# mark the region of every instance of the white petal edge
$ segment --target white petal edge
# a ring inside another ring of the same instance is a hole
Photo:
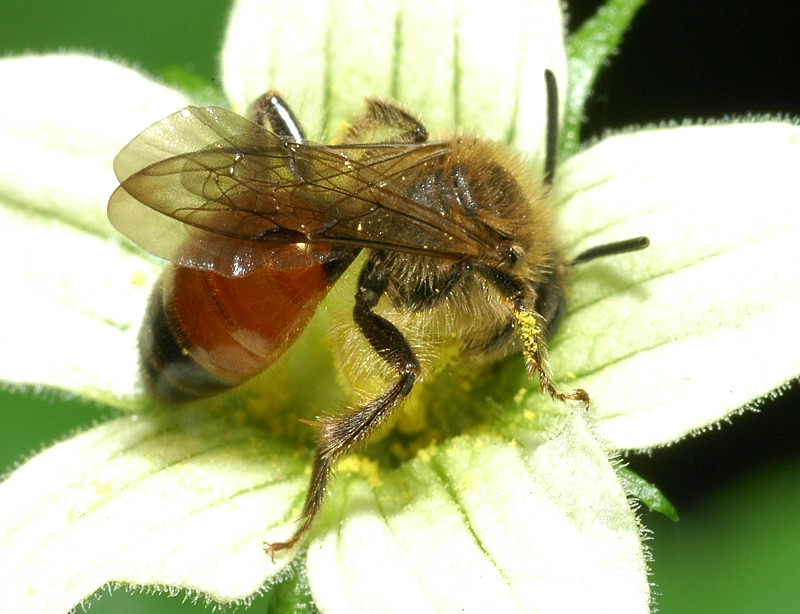
[[[19,84],[9,91],[0,110],[0,133],[4,144],[0,152],[0,257],[8,264],[4,283],[14,288],[14,301],[5,301],[0,346],[16,350],[0,360],[0,379],[30,385],[47,385],[112,402],[135,393],[136,368],[135,337],[150,286],[159,267],[120,247],[123,238],[107,223],[106,201],[116,185],[111,162],[122,146],[150,123],[186,105],[184,96],[116,63],[78,54],[17,57],[0,61],[0,82]],[[32,343],[31,331],[47,343]]]
[[[605,455],[578,415],[574,415],[560,434],[543,444],[529,448],[485,436],[461,437],[407,464],[384,485],[371,486],[364,480],[348,482],[341,519],[310,545],[307,562],[308,576],[314,600],[322,611],[331,613],[386,612],[649,612],[649,588],[637,522]]]
[[[556,195],[570,255],[594,244],[646,234],[653,242],[648,250],[583,266],[571,285],[571,312],[555,341],[552,354],[554,373],[575,375],[571,385],[584,387],[591,394],[599,433],[618,448],[644,448],[668,442],[714,423],[798,377],[800,364],[797,342],[800,337],[800,251],[800,186],[796,177],[800,162],[800,127],[784,122],[763,122],[648,130],[609,138],[569,160],[560,170]]]
[[[232,426],[229,422],[193,416],[191,409],[158,416],[129,416],[113,420],[56,445],[28,461],[0,485],[0,560],[9,562],[0,585],[0,601],[9,612],[67,612],[107,583],[179,587],[200,592],[219,603],[247,599],[290,562],[288,556],[272,563],[260,544],[267,533],[284,534],[292,529],[292,506],[306,485],[305,463],[292,459],[282,446],[269,443],[258,430]]]
[[[292,2],[288,0],[239,0],[234,5],[222,53],[223,84],[234,108],[241,111],[268,88],[281,90],[314,139],[324,138],[322,120],[326,112],[331,118],[328,131],[361,110],[365,96],[394,97],[418,114],[434,134],[460,127],[491,139],[505,141],[512,132],[512,142],[524,150],[542,150],[545,120],[544,68],[552,68],[565,92],[566,68],[561,8],[557,0],[501,0],[492,4],[443,0],[390,1],[377,4],[365,0]]]

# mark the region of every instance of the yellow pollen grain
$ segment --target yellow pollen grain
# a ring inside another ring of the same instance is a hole
[[[536,317],[530,312],[526,310],[524,311],[517,311],[514,316],[520,325],[520,337],[523,343],[527,345],[536,345],[536,338],[540,333],[540,331]]]
[[[138,271],[132,274],[131,278],[131,282],[134,286],[141,287],[149,285],[150,278],[144,272]]]
[[[379,475],[379,465],[377,461],[372,460],[360,455],[352,455],[342,459],[339,463],[337,468],[339,472],[346,473],[356,473],[365,478],[371,487],[379,487],[383,485]]]
[[[533,360],[538,354],[540,350],[538,340],[541,333],[537,319],[532,313],[526,310],[519,310],[513,314],[518,325],[517,336],[522,345],[523,353],[526,357],[526,361]]]

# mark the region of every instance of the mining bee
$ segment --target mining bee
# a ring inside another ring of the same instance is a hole
[[[269,554],[295,546],[310,528],[320,508],[332,470],[339,459],[366,441],[399,407],[424,373],[416,351],[396,324],[375,312],[382,299],[398,312],[413,312],[437,318],[463,354],[497,360],[521,350],[530,377],[537,376],[542,390],[556,400],[590,403],[585,390],[561,391],[552,383],[545,342],[555,331],[565,311],[564,283],[572,267],[595,258],[642,249],[650,243],[645,236],[594,247],[570,260],[562,259],[553,212],[548,200],[555,169],[558,104],[555,76],[545,71],[548,115],[544,173],[537,173],[513,149],[465,133],[433,141],[421,121],[395,102],[369,98],[365,114],[355,120],[333,145],[309,143],[296,117],[278,94],[269,91],[251,107],[251,120],[219,107],[188,107],[148,127],[119,153],[113,166],[120,185],[109,199],[108,214],[113,225],[145,250],[169,261],[152,292],[139,338],[143,381],[151,396],[168,403],[189,402],[231,389],[268,368],[301,334],[323,297],[362,250],[366,252],[358,277],[352,316],[357,329],[394,374],[394,381],[367,403],[318,418],[311,479],[299,526],[287,541],[264,545]]]

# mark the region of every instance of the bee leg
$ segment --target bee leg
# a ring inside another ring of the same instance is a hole
[[[559,391],[553,383],[547,355],[544,321],[536,312],[528,309],[523,304],[519,303],[512,308],[516,331],[516,335],[522,346],[523,354],[529,375],[532,379],[538,372],[541,390],[547,393],[554,399],[563,402],[568,401],[579,401],[588,407],[590,400],[587,392],[582,389],[576,389],[567,394]]]
[[[343,144],[372,143],[421,143],[427,141],[428,133],[422,121],[410,113],[399,104],[393,101],[374,98],[368,98],[367,103],[367,110],[364,115],[354,120],[340,137],[339,142]]]
[[[530,292],[514,278],[499,270],[479,263],[470,263],[469,268],[484,276],[505,297],[511,311],[516,336],[522,346],[522,350],[528,373],[531,378],[538,374],[541,390],[560,402],[571,401],[581,402],[588,407],[590,400],[587,392],[577,388],[570,393],[564,393],[558,390],[553,383],[547,353],[547,334],[553,332],[560,315],[562,296],[560,290],[552,290],[548,293],[542,288],[538,297],[531,297]],[[538,312],[537,308],[543,309],[545,316]]]
[[[399,377],[395,383],[376,398],[362,406],[334,415],[320,418],[310,484],[302,514],[302,522],[292,537],[286,542],[268,544],[265,551],[272,556],[277,551],[293,548],[310,528],[321,506],[331,472],[337,461],[362,443],[385,422],[408,394],[421,374],[421,366],[410,344],[401,332],[391,322],[372,311],[387,286],[386,276],[374,259],[369,259],[361,273],[353,313],[355,323],[377,354],[396,371]]]
[[[270,90],[251,103],[248,114],[251,120],[259,125],[272,131],[275,135],[284,140],[286,147],[291,150],[290,143],[302,143],[306,141],[306,136],[298,120],[285,100],[275,90]],[[291,156],[286,160],[287,168],[292,174],[295,180],[299,182],[306,182],[308,177],[315,175],[312,164]]]
[[[277,92],[270,90],[254,101],[250,107],[248,114],[251,120],[259,125],[269,129],[278,136],[286,140],[300,143],[306,140],[304,132],[299,122],[288,105]]]

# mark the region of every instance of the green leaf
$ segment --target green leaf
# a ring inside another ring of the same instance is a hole
[[[638,11],[644,4],[646,0],[609,0],[599,8],[594,16],[584,22],[581,26],[567,41],[568,72],[567,105],[564,124],[562,131],[561,148],[562,159],[566,159],[578,150],[586,102],[592,92],[592,87],[599,72],[618,47],[624,34]]]
[[[650,510],[658,512],[674,521],[678,521],[679,519],[676,509],[673,505],[657,487],[626,467],[617,467],[616,472],[622,486],[625,490],[647,506]]]

